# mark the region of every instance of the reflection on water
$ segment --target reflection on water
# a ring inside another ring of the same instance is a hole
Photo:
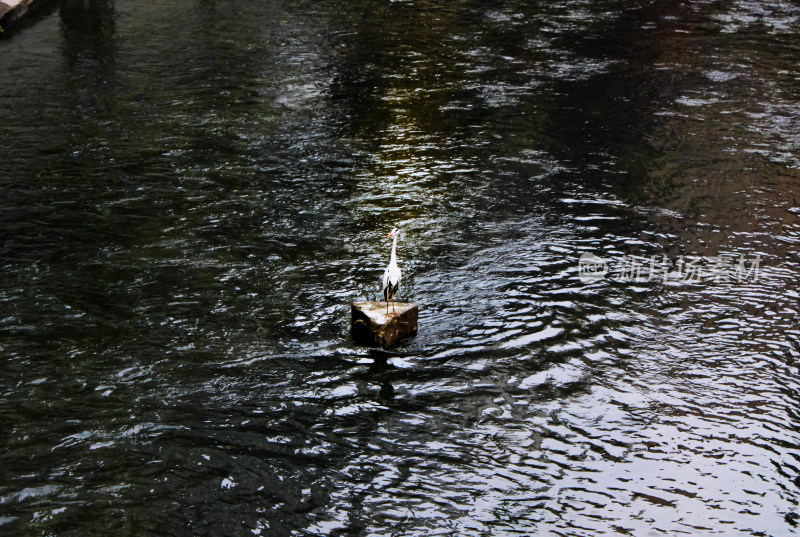
[[[0,326],[3,372],[0,376],[0,529],[18,535],[334,535],[643,534],[788,535],[798,524],[798,409],[797,246],[800,241],[798,98],[799,8],[791,2],[599,3],[338,2],[258,3],[173,2],[161,6],[100,1],[64,3],[0,39],[0,140],[5,154],[0,197]],[[376,297],[389,246],[384,234],[397,223],[406,230],[398,251],[405,278],[400,297],[421,304],[420,334],[382,366],[348,338],[348,301]],[[758,277],[706,281],[580,282],[577,259],[589,252],[616,263],[630,256],[676,260],[683,256],[760,256]]]

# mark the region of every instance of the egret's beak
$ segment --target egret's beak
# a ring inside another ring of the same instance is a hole
[[[387,234],[387,238],[390,237],[391,237],[397,232],[392,231],[394,232],[389,232],[391,233]]]

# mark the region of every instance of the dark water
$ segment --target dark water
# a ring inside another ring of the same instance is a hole
[[[800,521],[800,343],[797,280],[800,269],[800,5],[791,1],[643,2],[586,1],[130,2],[58,3],[0,38],[0,533],[11,535],[403,535],[790,535]],[[391,244],[384,236],[395,224],[405,229],[398,256],[405,275],[399,298],[421,305],[420,334],[383,367],[348,338],[349,301],[375,297]],[[611,271],[598,281],[582,283],[578,258],[590,253],[604,258]],[[673,275],[631,279],[626,267],[663,262]],[[716,258],[731,268],[709,277]]]

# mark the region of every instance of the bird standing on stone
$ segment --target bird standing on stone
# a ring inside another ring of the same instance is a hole
[[[384,273],[382,282],[383,286],[382,290],[388,311],[389,301],[392,300],[392,310],[395,314],[394,296],[399,288],[402,274],[397,262],[396,250],[399,228],[394,228],[386,237],[394,237],[391,254],[390,262]]]

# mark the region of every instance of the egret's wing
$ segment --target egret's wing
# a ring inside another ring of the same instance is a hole
[[[401,278],[401,271],[397,265],[391,265],[387,270],[384,276],[384,280],[385,284],[390,284],[395,287],[399,286]]]
[[[383,275],[382,282],[382,290],[384,290],[388,287],[390,278],[390,268],[387,268],[384,273]]]
[[[402,273],[399,267],[395,266],[396,277],[394,278],[395,280],[395,286],[399,286],[401,281]]]

